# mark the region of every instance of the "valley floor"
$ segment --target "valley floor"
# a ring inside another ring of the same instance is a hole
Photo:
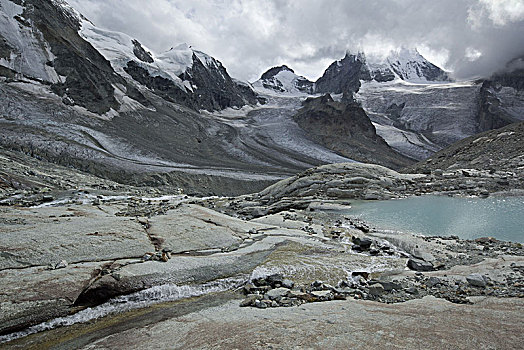
[[[464,240],[454,237],[427,237],[381,230],[352,216],[349,205],[354,199],[390,197],[442,190],[461,179],[448,175],[442,184],[432,175],[403,175],[378,166],[350,163],[318,167],[276,184],[259,193],[237,197],[196,198],[173,191],[127,186],[33,160],[32,169],[22,167],[25,158],[21,155],[3,170],[0,215],[0,295],[2,346],[9,348],[52,348],[57,349],[98,348],[314,348],[387,348],[469,348],[474,347],[517,348],[523,340],[518,328],[522,321],[524,286],[524,249],[521,244],[490,239]],[[476,185],[493,192],[505,189],[496,174],[480,173],[473,184],[450,192],[457,194],[479,191]],[[523,187],[520,181],[510,177],[505,184],[515,189]]]

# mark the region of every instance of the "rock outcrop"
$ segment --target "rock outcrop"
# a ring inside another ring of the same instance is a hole
[[[321,97],[306,99],[302,107],[293,118],[301,128],[307,131],[309,136],[315,141],[327,147],[348,158],[363,162],[383,165],[395,169],[403,167],[412,162],[412,160],[399,154],[390,147],[381,137],[376,134],[376,130],[366,113],[358,103],[344,100],[340,102],[335,101],[327,94]]]

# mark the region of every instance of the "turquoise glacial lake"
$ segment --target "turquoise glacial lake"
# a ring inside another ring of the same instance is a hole
[[[353,202],[349,214],[360,218],[381,229],[409,232],[433,236],[446,236],[455,235],[464,239],[473,239],[481,237],[494,237],[501,240],[524,243],[524,197],[507,197],[467,198],[438,196],[421,196],[395,200]]]

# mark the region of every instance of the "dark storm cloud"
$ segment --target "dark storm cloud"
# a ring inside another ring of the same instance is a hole
[[[343,56],[346,50],[363,50],[370,55],[382,57],[390,50],[401,46],[418,47],[422,53],[446,68],[452,70],[457,77],[464,78],[487,75],[500,68],[511,59],[524,53],[524,0],[330,0],[265,0],[147,0],[68,0],[72,5],[99,26],[131,35],[156,52],[162,52],[181,42],[185,42],[221,60],[233,76],[254,81],[267,67],[286,63],[300,73],[314,79],[320,75],[330,62]]]

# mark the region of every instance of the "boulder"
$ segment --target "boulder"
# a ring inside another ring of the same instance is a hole
[[[441,280],[439,278],[435,277],[430,277],[426,283],[426,286],[430,288],[431,288],[439,284],[441,284]]]
[[[367,238],[361,238],[357,237],[353,239],[353,242],[356,246],[357,245],[363,250],[369,250],[370,247],[373,242],[371,239]]]
[[[434,270],[434,266],[431,262],[427,262],[423,260],[419,259],[409,259],[407,263],[408,268],[415,271],[430,271]]]
[[[467,276],[466,279],[469,284],[476,287],[480,287],[482,288],[486,287],[487,283],[485,277],[480,274],[476,273],[474,273]]]
[[[376,283],[369,286],[369,294],[376,296],[379,296],[383,294],[385,290],[382,284],[378,283]]]

